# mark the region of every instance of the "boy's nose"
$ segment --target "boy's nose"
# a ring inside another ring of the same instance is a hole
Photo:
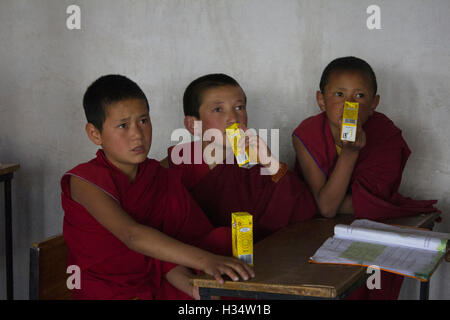
[[[134,138],[141,138],[143,135],[141,128],[137,125],[135,125],[131,127],[131,136]]]
[[[235,112],[233,111],[232,111],[227,114],[227,125],[231,125],[237,122],[238,117],[237,116]]]

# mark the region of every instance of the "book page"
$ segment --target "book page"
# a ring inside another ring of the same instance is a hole
[[[418,278],[424,280],[428,280],[444,254],[443,252],[420,249],[415,249],[402,246],[386,246],[381,244],[377,244],[364,242],[357,242],[345,239],[338,239],[333,237],[328,239],[311,258],[312,262],[323,263],[354,264],[366,266],[375,266],[381,269],[398,273]]]
[[[396,227],[367,220],[356,220],[350,225],[336,225],[335,230],[335,236],[327,239],[311,258],[309,262],[324,263],[351,264],[369,266],[376,266],[381,269],[425,280],[429,279],[445,253],[446,244],[450,234],[434,232],[409,228]]]

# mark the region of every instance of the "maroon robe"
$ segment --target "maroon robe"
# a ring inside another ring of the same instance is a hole
[[[375,112],[363,126],[366,136],[366,145],[361,149],[350,180],[349,187],[352,197],[352,201],[355,218],[364,218],[374,220],[379,220],[416,215],[420,213],[433,212],[438,210],[432,206],[438,201],[434,200],[419,201],[400,195],[398,192],[404,167],[411,152],[401,134],[401,130],[396,127],[391,120],[381,113]],[[293,134],[301,141],[318,166],[328,179],[335,166],[338,156],[335,144],[325,111],[303,121],[295,130]],[[364,285],[350,298],[367,299],[397,299],[403,277],[391,273],[381,272],[381,290],[368,290]],[[302,177],[300,165],[296,162],[296,172]]]
[[[261,166],[257,165],[249,169],[241,168],[236,164],[218,164],[211,170],[203,160],[201,164],[180,164],[176,165],[172,162],[171,155],[173,147],[168,152],[169,167],[182,171],[182,179],[183,183],[208,217],[214,226],[231,226],[231,213],[242,211],[248,212],[253,215],[254,225],[254,239],[257,241],[288,225],[312,218],[317,212],[317,207],[309,190],[293,173],[288,171],[277,183],[273,182],[270,176],[260,174]],[[195,150],[195,143],[190,144],[191,150]],[[194,152],[191,151],[191,162],[194,160]],[[183,151],[173,150],[181,156]],[[200,154],[199,159],[204,159]]]
[[[355,217],[378,220],[416,215],[420,213],[433,212],[438,210],[432,206],[438,201],[428,200],[421,201],[402,196],[398,192],[404,167],[411,152],[401,134],[401,130],[396,127],[391,120],[381,113],[375,112],[363,126],[366,136],[366,145],[361,149],[351,177],[349,190],[352,195],[352,201]],[[300,140],[324,174],[328,178],[334,168],[338,157],[335,144],[325,111],[303,121],[295,130],[293,134]],[[296,164],[296,172],[301,176],[301,170],[297,161]]]
[[[176,172],[162,168],[157,161],[149,159],[140,164],[138,173],[132,184],[126,175],[107,160],[102,150],[98,150],[96,158],[86,163],[81,164],[64,174],[61,180],[62,196],[62,206],[65,212],[63,227],[63,232],[68,248],[68,265],[78,265],[81,270],[81,289],[73,289],[73,297],[80,299],[149,299],[158,298],[169,299],[190,297],[172,287],[162,277],[176,265],[145,256],[130,249],[97,221],[84,207],[71,199],[70,192],[70,176],[75,176],[97,186],[113,199],[138,223],[152,227],[184,242],[201,247],[219,254],[231,255],[231,235],[228,228],[214,229],[199,207],[192,199],[180,182],[180,178]]]

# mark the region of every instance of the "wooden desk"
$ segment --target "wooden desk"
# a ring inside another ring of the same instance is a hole
[[[5,235],[6,257],[6,274],[7,296],[7,300],[13,300],[13,259],[12,248],[13,250],[12,241],[12,217],[11,194],[11,181],[13,177],[14,172],[20,168],[19,164],[0,164],[0,182],[4,182],[5,213]]]
[[[242,297],[258,299],[302,299],[306,298],[323,299],[341,299],[346,297],[365,282],[368,276],[365,267],[318,264],[311,264],[307,261],[323,243],[326,239],[334,234],[334,225],[339,224],[350,224],[354,219],[353,215],[340,215],[333,219],[319,218],[289,226],[254,245],[254,268],[256,277],[248,281],[241,281],[237,282],[227,281],[222,285],[208,275],[199,275],[192,278],[192,283],[199,288],[199,292],[202,299],[207,299],[212,295]],[[432,227],[437,214],[429,214],[407,218],[385,221],[387,223],[420,227]],[[423,292],[428,293],[428,285]]]

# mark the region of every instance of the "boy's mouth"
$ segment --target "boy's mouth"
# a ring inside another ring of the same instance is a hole
[[[144,148],[143,146],[139,146],[134,148],[130,151],[137,153],[142,153],[144,152]]]

